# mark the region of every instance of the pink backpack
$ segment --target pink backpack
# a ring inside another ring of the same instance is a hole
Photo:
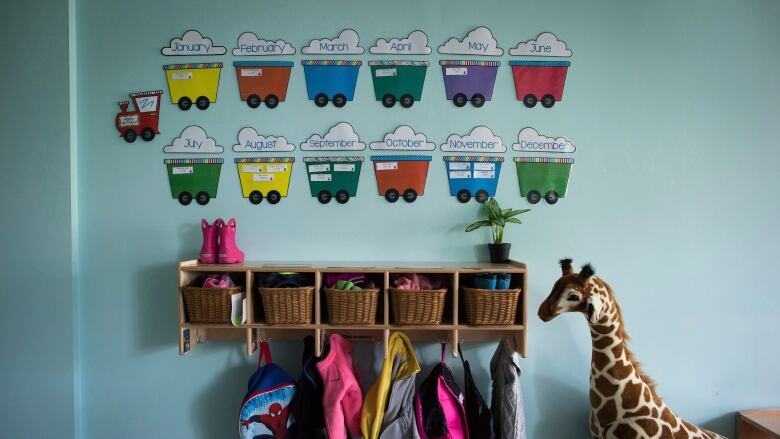
[[[419,435],[421,439],[469,439],[466,414],[463,402],[464,396],[456,382],[454,377],[445,362],[446,343],[442,343],[441,361],[431,372],[422,383],[418,392],[415,397],[415,413]]]

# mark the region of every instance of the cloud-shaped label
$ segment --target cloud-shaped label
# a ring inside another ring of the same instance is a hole
[[[574,153],[576,149],[575,145],[568,140],[562,137],[554,138],[539,134],[534,128],[526,127],[521,130],[518,135],[518,143],[512,144],[512,149],[516,151],[531,152],[556,153]]]
[[[431,54],[431,49],[428,45],[428,35],[421,31],[415,30],[410,33],[406,38],[393,38],[388,41],[382,38],[378,39],[374,46],[370,47],[369,52],[373,54],[419,55]]]
[[[464,136],[453,134],[450,135],[445,143],[441,145],[441,150],[445,152],[487,153],[501,153],[506,152],[506,147],[503,143],[502,139],[493,133],[492,130],[484,126],[477,126],[468,134]]]
[[[363,54],[365,49],[359,46],[359,36],[357,32],[351,29],[344,29],[338,36],[332,39],[324,38],[311,40],[307,46],[302,48],[302,54]]]
[[[232,146],[233,151],[238,152],[289,152],[295,150],[295,145],[288,142],[285,137],[271,135],[267,136],[258,134],[254,128],[250,127],[243,127],[238,134],[238,143]]]
[[[325,135],[314,134],[300,145],[300,149],[304,151],[352,151],[365,149],[365,143],[361,142],[357,134],[349,123],[345,122],[341,122],[329,129]]]
[[[397,127],[394,131],[385,134],[383,141],[369,143],[370,149],[375,150],[404,150],[431,151],[436,148],[435,143],[429,141],[425,135],[421,133],[417,133],[410,127],[406,125],[402,125]]]
[[[204,37],[198,30],[188,30],[183,34],[181,38],[173,38],[170,42],[168,47],[162,48],[161,53],[166,56],[183,56],[187,55],[191,56],[202,55],[224,55],[227,50],[225,46],[215,46],[210,38]]]
[[[572,51],[568,49],[565,42],[558,39],[555,34],[548,32],[543,32],[538,35],[536,39],[532,39],[524,42],[519,42],[517,46],[509,50],[509,54],[515,56],[529,56],[552,57],[572,57]]]
[[[233,56],[259,56],[282,55],[290,55],[295,54],[296,48],[291,44],[281,39],[275,41],[258,38],[256,34],[252,32],[244,32],[239,36],[235,47],[232,51]]]
[[[486,27],[482,26],[476,28],[468,33],[464,38],[460,40],[454,37],[451,38],[442,45],[438,47],[438,52],[442,54],[476,55],[501,56],[504,51],[499,46],[491,31]]]
[[[164,147],[162,152],[169,153],[202,153],[215,154],[222,153],[224,148],[216,144],[216,141],[212,138],[208,137],[204,129],[196,125],[192,125],[187,127],[182,131],[181,135],[173,140],[172,144]]]

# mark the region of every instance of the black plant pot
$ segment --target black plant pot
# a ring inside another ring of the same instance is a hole
[[[509,256],[511,245],[510,243],[504,243],[500,244],[488,244],[490,256],[490,263],[507,263],[509,259]]]

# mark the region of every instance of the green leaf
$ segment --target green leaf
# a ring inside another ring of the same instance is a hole
[[[470,232],[478,229],[484,227],[490,226],[492,225],[491,221],[487,220],[482,220],[469,225],[465,230],[466,232]]]
[[[506,222],[507,223],[522,224],[522,222],[517,218],[508,218],[505,220]]]

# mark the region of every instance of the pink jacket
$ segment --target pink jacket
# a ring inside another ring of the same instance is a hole
[[[354,366],[350,355],[352,348],[348,341],[338,334],[330,334],[330,349],[326,357],[316,365],[323,381],[323,404],[326,428],[329,439],[346,439],[350,437],[358,437],[362,434],[361,429],[361,418],[363,399],[357,370]]]

